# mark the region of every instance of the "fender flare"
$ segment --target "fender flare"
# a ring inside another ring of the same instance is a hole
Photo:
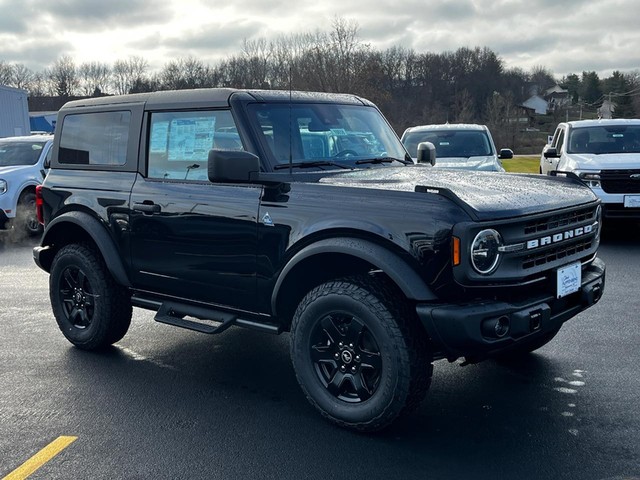
[[[131,287],[131,283],[115,243],[102,223],[97,219],[88,213],[80,211],[69,211],[55,218],[48,224],[43,236],[41,244],[44,247],[51,244],[54,231],[58,230],[57,224],[71,223],[77,226],[86,232],[91,238],[96,245],[104,259],[106,265],[116,282],[123,286]],[[50,260],[53,260],[52,255]]]
[[[297,252],[285,265],[277,280],[272,293],[271,302],[272,313],[277,311],[277,299],[282,286],[288,275],[295,267],[306,259],[316,255],[327,253],[337,253],[349,255],[366,261],[385,273],[398,285],[407,298],[419,301],[428,301],[437,300],[436,296],[429,288],[415,270],[397,254],[382,246],[367,240],[347,237],[341,237],[321,240],[310,245]]]

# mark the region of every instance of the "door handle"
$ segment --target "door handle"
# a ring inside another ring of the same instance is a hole
[[[161,206],[152,202],[146,203],[133,203],[133,210],[151,214],[157,213],[161,213]]]

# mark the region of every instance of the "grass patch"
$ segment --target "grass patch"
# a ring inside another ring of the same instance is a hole
[[[507,172],[518,173],[539,173],[540,163],[540,157],[536,155],[537,156],[514,156],[513,159],[503,160],[502,162],[503,166]]]

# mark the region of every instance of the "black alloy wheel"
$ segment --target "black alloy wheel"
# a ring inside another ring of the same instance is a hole
[[[129,327],[132,315],[132,308],[130,295],[127,289],[117,284],[111,275],[100,253],[92,246],[85,244],[72,244],[62,247],[55,256],[50,270],[50,296],[53,312],[60,329],[67,339],[77,347],[88,350],[96,350],[117,342],[125,335]]]
[[[94,315],[95,303],[95,296],[92,291],[91,285],[84,271],[79,267],[72,265],[64,269],[62,273],[62,278],[59,287],[59,295],[62,301],[62,308],[69,323],[75,328],[82,329],[89,327]]]
[[[291,330],[291,356],[297,379],[308,400],[325,418],[338,425],[360,431],[378,431],[390,425],[398,416],[414,409],[426,394],[432,375],[432,357],[427,337],[410,305],[400,291],[387,280],[366,275],[326,282],[311,290],[301,301],[294,315]]]
[[[345,312],[326,316],[317,325],[311,335],[311,356],[314,367],[320,381],[330,393],[340,400],[351,403],[356,403],[368,400],[375,392],[379,385],[382,372],[382,358],[378,344],[372,333],[361,320]]]

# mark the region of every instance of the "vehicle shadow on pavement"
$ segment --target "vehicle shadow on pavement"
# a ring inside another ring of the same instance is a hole
[[[305,399],[298,386],[288,356],[288,338],[234,329],[217,338],[169,329],[163,343],[136,346],[136,331],[125,347],[117,345],[97,354],[70,347],[65,356],[70,389],[80,393],[82,406],[98,413],[93,425],[125,435],[147,455],[154,451],[151,461],[163,465],[163,455],[177,459],[173,451],[162,450],[198,448],[205,469],[207,450],[213,457],[222,455],[216,432],[225,432],[227,453],[245,450],[247,440],[262,455],[270,455],[264,478],[342,478],[339,472],[354,471],[354,478],[413,478],[418,471],[452,478],[496,478],[503,473],[523,472],[522,478],[576,478],[559,476],[557,468],[585,468],[579,459],[576,419],[580,414],[578,404],[568,418],[566,413],[577,400],[558,391],[557,378],[567,375],[565,362],[539,352],[515,363],[486,362],[461,368],[457,363],[436,362],[432,387],[422,405],[385,431],[369,435],[354,433],[334,426],[321,419]],[[181,444],[165,446],[147,443],[170,432],[172,441]],[[235,477],[256,474],[236,464],[226,473]],[[366,452],[367,462],[360,461],[357,453],[341,457],[340,468],[331,461],[345,452]],[[114,410],[127,413],[116,426]],[[304,453],[304,462],[291,453]],[[272,465],[281,469],[267,475]]]

